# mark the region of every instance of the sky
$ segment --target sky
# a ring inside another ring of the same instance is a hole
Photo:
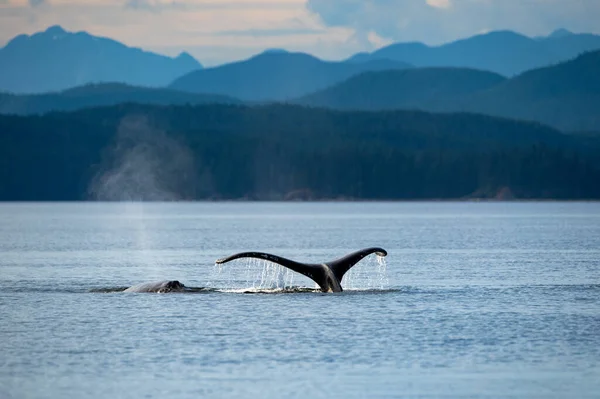
[[[600,33],[600,0],[0,0],[0,47],[20,33],[32,34],[53,25],[60,25],[68,31],[86,31],[94,35],[109,37],[129,45],[174,56],[186,50],[205,65],[210,66],[247,58],[266,49],[277,48],[311,53],[321,58],[332,60],[342,59],[360,51],[371,51],[391,43],[401,41],[417,41],[432,45],[436,45],[494,30],[511,30],[530,36],[546,35],[559,28],[565,28],[574,32]]]

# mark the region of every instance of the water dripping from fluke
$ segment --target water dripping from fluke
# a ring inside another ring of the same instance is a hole
[[[223,292],[271,293],[291,292],[306,291],[307,289],[300,287],[294,285],[295,281],[295,272],[280,265],[266,260],[253,258],[248,258],[241,262],[224,267],[223,263],[215,263],[214,272],[215,275],[211,278],[212,283],[211,286],[219,286]]]

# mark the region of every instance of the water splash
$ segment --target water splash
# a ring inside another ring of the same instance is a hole
[[[386,258],[382,256],[377,255],[375,259],[376,259],[378,265],[377,270],[377,275],[379,278],[379,283],[380,289],[389,289],[390,284],[389,281],[389,276],[387,272],[387,265]]]
[[[387,271],[387,265],[385,257],[377,255],[375,257],[369,256],[358,263],[345,274],[342,280],[342,287],[346,290],[371,290],[376,289],[381,290],[385,290],[389,288],[389,279]]]
[[[261,268],[260,278],[253,281],[251,287],[258,289],[284,289],[292,287],[294,278],[294,272],[278,264],[262,260],[256,259],[254,263]],[[248,272],[247,279],[249,283],[249,278],[252,268],[248,266],[247,271]]]
[[[219,286],[229,290],[233,289],[256,290],[283,290],[293,288],[296,273],[278,264],[260,259],[244,259],[231,262],[226,265],[222,264],[215,264],[214,269],[214,278]],[[236,277],[241,275],[245,276],[240,279]],[[245,267],[239,266],[243,264]]]

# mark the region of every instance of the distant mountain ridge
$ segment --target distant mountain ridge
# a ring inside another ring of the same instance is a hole
[[[187,53],[182,53],[177,57],[173,58],[130,47],[111,39],[92,36],[85,32],[69,33],[59,26],[51,26],[47,30],[30,35],[20,35],[8,42],[6,46],[0,49],[0,91],[19,93],[39,93],[62,90],[90,83],[113,82],[125,83],[133,85],[155,87],[164,86],[177,77],[196,69],[201,69],[202,65]]]
[[[551,66],[529,71],[510,79],[505,79],[492,73],[466,69],[450,68],[423,68],[404,71],[371,72],[353,77],[337,85],[293,101],[305,105],[343,109],[379,110],[404,108],[438,112],[471,112],[516,119],[536,121],[567,131],[600,131],[600,50],[583,54],[572,60]]]
[[[190,73],[175,80],[169,87],[178,90],[202,93],[211,93],[232,96],[247,101],[279,101],[295,98],[332,85],[364,71],[395,69],[403,69],[412,67],[405,63],[387,60],[377,60],[360,63],[334,62],[324,61],[304,53],[292,53],[278,50],[265,52],[249,59],[216,67],[199,70]]]
[[[516,75],[529,70],[546,66],[572,59],[584,52],[600,49],[600,35],[586,34],[575,34],[560,28],[548,36],[540,38],[532,38],[510,31],[495,31],[444,44],[439,46],[428,46],[422,43],[395,43],[377,50],[371,53],[359,53],[350,58],[347,62],[363,62],[370,60],[386,59],[410,63],[416,67],[460,67],[486,70],[498,73],[508,77]]]
[[[491,88],[506,80],[503,76],[491,72],[462,68],[436,68],[432,67],[394,71],[385,71],[367,72],[353,77],[344,82],[329,88],[301,98],[292,102],[300,104],[321,107],[329,107],[347,110],[379,110],[424,108],[431,111],[437,108],[444,109],[449,99],[460,98],[473,93]]]
[[[85,32],[70,33],[59,26],[53,26],[41,33],[17,36],[0,50],[0,112],[23,114],[75,109],[129,102],[148,104],[260,103],[280,101],[346,109],[420,109],[437,112],[471,112],[537,121],[565,130],[600,130],[597,112],[600,103],[597,83],[600,67],[596,54],[600,48],[600,35],[580,34],[560,29],[547,36],[532,38],[509,31],[496,31],[434,47],[419,43],[397,43],[371,53],[360,53],[345,61],[325,61],[308,54],[274,48],[247,59],[205,69],[187,53],[172,58],[129,47],[111,39],[95,37]]]
[[[572,60],[555,65],[529,71],[487,90],[475,93],[467,99],[454,103],[451,110],[476,112],[496,116],[537,121],[563,130],[578,131],[600,131],[600,51],[586,52]]]
[[[52,111],[72,111],[85,108],[109,106],[127,103],[162,105],[190,105],[213,104],[241,104],[240,100],[225,96],[182,92],[170,89],[137,87],[118,83],[105,83],[103,84],[91,84],[59,92],[52,93],[25,95],[18,95],[6,93],[0,93],[0,114],[28,115],[33,114],[42,114]]]

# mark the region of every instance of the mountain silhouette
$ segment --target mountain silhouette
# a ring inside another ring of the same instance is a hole
[[[102,84],[91,84],[55,93],[20,95],[5,93],[0,93],[0,114],[14,114],[18,115],[41,114],[51,111],[71,111],[84,108],[114,105],[128,103],[164,105],[196,105],[213,103],[217,104],[240,104],[239,100],[225,96],[182,92],[170,89],[137,87],[118,83],[106,83]]]
[[[408,64],[387,60],[375,60],[362,63],[328,62],[304,53],[291,53],[280,51],[268,51],[243,61],[231,63],[216,67],[199,70],[190,73],[177,79],[169,86],[174,89],[195,92],[212,93],[230,96],[249,101],[271,101],[292,99],[329,86],[362,72],[371,70],[400,69],[409,68]]]
[[[600,36],[589,34],[575,34],[560,28],[549,36],[535,39],[510,31],[496,31],[478,35],[438,46],[431,47],[421,43],[396,43],[380,49],[372,53],[360,53],[350,58],[349,62],[383,59],[387,59],[406,62],[418,67],[440,66],[445,67],[461,67],[488,70],[510,77],[529,70],[553,64],[571,59],[584,52],[593,50],[600,49]]]
[[[444,109],[447,105],[448,100],[490,88],[497,85],[506,79],[502,76],[491,72],[460,68],[420,68],[418,69],[396,70],[363,73],[334,86],[301,98],[295,102],[306,105],[331,107],[341,109],[378,110],[401,108],[424,108],[430,110],[437,108]]]
[[[44,31],[30,35],[20,35],[11,40],[0,52],[0,91],[19,93],[38,93],[62,90],[89,83],[117,82],[143,86],[164,86],[177,77],[194,70],[202,68],[201,64],[185,52],[173,58],[126,46],[114,40],[93,36],[85,32],[69,33],[59,26],[53,26]]]
[[[600,51],[586,52],[572,60],[551,66],[529,71],[487,90],[473,94],[472,96],[454,104],[453,109],[484,113],[490,115],[538,121],[564,130],[577,131],[587,130],[600,131]]]
[[[561,28],[554,31],[549,35],[545,38],[560,38],[569,36],[573,35],[573,32],[563,28]],[[544,37],[540,38],[543,39],[544,39]]]
[[[364,73],[326,89],[301,98],[294,101],[306,105],[348,109],[378,110],[400,108],[442,112],[467,112],[540,122],[563,130],[574,131],[600,131],[600,51],[586,52],[575,59],[551,66],[532,70],[510,79],[489,72],[454,68],[422,68],[403,71],[385,71]]]

